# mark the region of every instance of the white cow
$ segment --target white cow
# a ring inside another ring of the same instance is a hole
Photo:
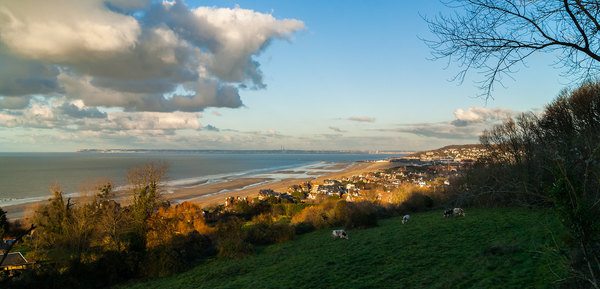
[[[463,216],[464,218],[465,214],[465,213],[463,209],[461,208],[454,208],[453,211],[453,215],[456,216]]]
[[[464,218],[465,214],[465,213],[463,209],[461,208],[452,208],[454,209],[449,209],[444,211],[444,217],[448,217],[463,216]]]
[[[407,223],[410,219],[410,216],[411,215],[407,214],[403,216],[402,220],[402,224],[403,224]]]
[[[348,235],[345,230],[333,230],[332,232],[332,236],[334,239],[337,238],[344,239],[348,239]]]

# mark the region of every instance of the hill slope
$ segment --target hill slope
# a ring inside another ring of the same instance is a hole
[[[466,218],[443,219],[440,212],[413,214],[410,224],[402,225],[400,218],[382,220],[377,228],[349,231],[350,240],[333,240],[330,236],[330,230],[322,230],[304,235],[291,242],[261,248],[255,255],[239,260],[214,259],[206,262],[184,273],[166,278],[124,285],[120,288],[547,288],[552,286],[554,281],[565,275],[558,258],[549,252],[548,247],[552,247],[552,235],[556,235],[559,227],[557,220],[546,211],[519,209],[475,209],[467,211]]]

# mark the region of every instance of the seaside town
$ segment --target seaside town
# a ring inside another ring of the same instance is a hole
[[[480,145],[453,145],[434,150],[419,152],[402,157],[387,160],[390,164],[388,168],[339,178],[326,179],[321,182],[307,181],[287,187],[287,191],[276,191],[272,189],[261,189],[258,193],[258,200],[273,198],[291,202],[319,202],[329,197],[343,199],[349,202],[362,201],[374,201],[393,202],[392,198],[397,194],[390,194],[404,186],[408,186],[430,190],[442,190],[449,186],[452,178],[457,177],[462,169],[485,155],[486,150]],[[223,205],[226,209],[241,201],[249,201],[248,197],[226,197]]]

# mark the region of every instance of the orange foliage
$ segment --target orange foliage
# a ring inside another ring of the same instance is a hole
[[[186,235],[195,231],[201,234],[206,235],[213,233],[214,229],[206,224],[202,209],[197,205],[187,202],[185,202],[175,206],[162,207],[148,220],[149,230],[147,236],[147,244],[148,248],[166,244],[171,241],[174,236],[179,235]]]

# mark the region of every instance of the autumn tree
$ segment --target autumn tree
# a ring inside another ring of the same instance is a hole
[[[519,0],[449,0],[444,2],[453,12],[449,15],[442,14],[431,18],[426,18],[430,31],[435,35],[434,39],[424,40],[432,50],[435,59],[446,59],[457,64],[461,71],[454,78],[462,82],[468,72],[473,70],[484,77],[479,83],[483,96],[490,97],[495,85],[524,65],[533,54],[547,53],[556,57],[555,64],[563,68],[566,75],[582,79],[596,75],[600,67],[600,38],[598,34],[600,30],[600,0],[564,0],[560,1],[538,0],[525,1]]]
[[[163,201],[161,197],[162,192],[167,170],[167,165],[164,163],[149,163],[133,168],[128,172],[127,177],[130,192],[132,196],[131,212],[132,222],[138,238],[139,246],[145,247],[147,230],[148,229],[147,222],[150,217],[159,207]]]
[[[147,245],[149,248],[167,244],[171,242],[176,235],[184,236],[194,232],[205,235],[213,233],[214,229],[207,225],[204,216],[203,210],[197,205],[188,202],[184,202],[175,206],[165,207],[158,208],[160,209],[148,219],[149,229],[147,236]]]

